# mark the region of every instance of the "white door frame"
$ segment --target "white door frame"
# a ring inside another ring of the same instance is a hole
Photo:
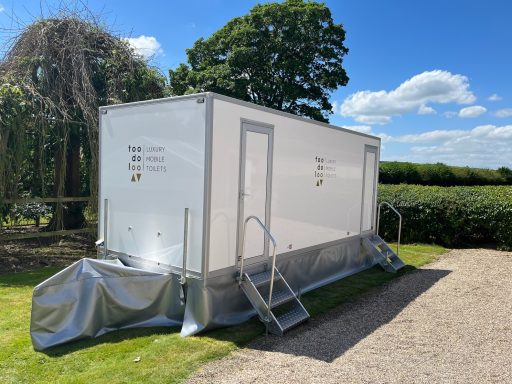
[[[374,233],[376,228],[376,216],[377,192],[378,180],[379,152],[377,146],[365,145],[364,150],[363,172],[362,185],[361,215],[360,220],[360,234]],[[371,211],[371,228],[363,231],[363,219],[365,212],[364,208],[365,204],[364,197],[365,199],[366,177],[367,153],[374,153],[375,157],[374,172],[372,200]]]
[[[240,138],[239,183],[237,233],[237,259],[236,264],[238,268],[242,250],[243,225],[246,218],[244,212],[244,198],[245,178],[246,148],[247,132],[253,132],[268,135],[267,166],[266,188],[265,217],[259,218],[270,231],[271,202],[272,182],[273,156],[273,142],[274,126],[267,124],[246,119],[241,119],[240,128],[241,133]],[[269,256],[269,239],[262,229],[264,236],[264,251],[262,255],[248,258],[243,262],[247,265],[254,264],[267,261]],[[256,225],[254,222],[252,225]]]

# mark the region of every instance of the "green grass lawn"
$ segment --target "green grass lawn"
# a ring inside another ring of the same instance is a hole
[[[264,326],[255,319],[239,326],[219,330],[195,337],[181,338],[177,328],[156,328],[129,330],[113,332],[96,339],[90,339],[51,349],[45,353],[35,352],[30,342],[29,325],[32,287],[58,271],[53,268],[45,268],[33,272],[5,275],[0,275],[0,383],[122,383],[126,382],[173,383],[181,382],[204,363],[225,356],[263,333]],[[355,299],[359,295],[431,261],[447,250],[439,246],[423,245],[404,245],[401,250],[401,257],[409,265],[397,274],[389,274],[376,267],[318,289],[303,296],[302,301],[313,317],[326,312],[342,303]],[[139,362],[132,361],[137,357],[141,357]]]

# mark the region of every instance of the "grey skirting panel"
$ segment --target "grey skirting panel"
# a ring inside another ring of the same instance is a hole
[[[188,277],[186,289],[186,305],[180,299],[179,275],[172,273],[161,273],[128,266],[126,257],[123,261],[115,260],[82,259],[40,284],[34,289],[30,332],[34,349],[40,350],[71,341],[89,337],[96,337],[110,331],[127,328],[157,326],[181,326],[181,336],[190,336],[206,330],[243,323],[256,313],[235,280],[236,268],[228,269],[221,275],[205,280]],[[374,265],[373,258],[361,251],[360,238],[359,237],[320,249],[278,257],[277,266],[294,291],[308,291],[368,268]],[[252,268],[265,268],[261,264]]]

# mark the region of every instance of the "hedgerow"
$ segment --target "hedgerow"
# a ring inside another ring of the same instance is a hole
[[[501,249],[512,249],[512,186],[441,187],[437,186],[399,185],[381,185],[379,187],[379,202],[386,201],[398,209],[403,216],[402,239],[408,243],[416,242],[435,243],[447,246],[465,246],[487,244],[495,244]],[[387,241],[396,240],[398,224],[396,216],[383,207],[381,216],[380,233]]]
[[[496,170],[465,167],[449,166],[442,163],[430,164],[419,164],[407,162],[380,162],[379,181],[384,184],[401,184],[399,183],[411,184],[449,186],[476,185],[512,185],[512,170],[506,167],[502,167]]]

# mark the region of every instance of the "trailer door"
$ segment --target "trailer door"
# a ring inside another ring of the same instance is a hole
[[[362,203],[361,226],[361,233],[369,232],[374,230],[375,222],[376,191],[377,175],[377,147],[366,145],[364,155],[363,180]]]
[[[246,218],[250,216],[256,216],[270,230],[270,213],[272,170],[273,130],[271,126],[250,122],[241,121],[241,146],[238,225],[238,256],[242,255],[243,226]],[[268,238],[262,229],[255,221],[251,220],[247,223],[244,259],[250,264],[266,260],[268,256]]]

